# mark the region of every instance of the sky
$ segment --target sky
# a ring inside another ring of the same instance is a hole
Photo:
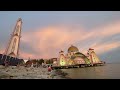
[[[67,55],[67,51],[70,46],[73,45],[77,47],[81,53],[86,54],[89,48],[93,48],[100,59],[107,62],[120,62],[120,54],[119,56],[120,48],[120,11],[0,11],[0,53],[4,52],[7,46],[8,42],[10,38],[10,34],[11,34],[15,26],[16,22],[18,18],[22,18],[22,23],[23,21],[22,28],[21,38],[20,45],[20,57],[24,59],[33,58],[39,59],[40,58],[48,59],[49,58],[59,57],[59,53],[62,49]]]

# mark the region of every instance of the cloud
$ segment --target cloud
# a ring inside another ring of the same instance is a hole
[[[116,42],[112,43],[102,44],[102,43],[98,45],[97,44],[95,45],[94,46],[95,51],[99,54],[110,51],[111,50],[119,47],[120,46],[120,42]],[[91,45],[91,47],[92,47],[92,46]]]
[[[3,49],[2,49],[0,50],[0,54],[2,54],[6,51]]]
[[[99,35],[106,36],[106,37],[112,35],[120,33],[120,22],[118,21],[119,22],[114,22],[107,25],[104,25],[104,26],[93,29],[93,31],[97,31],[95,32],[99,34]]]
[[[97,53],[103,53],[103,52],[111,50],[113,48],[118,48],[116,47],[120,46],[119,42],[116,42],[108,40],[109,43],[100,41],[104,41],[104,39],[113,35],[118,34],[120,33],[120,22],[116,22],[111,24],[110,24],[95,28],[91,30],[87,30],[84,28],[80,26],[78,26],[75,28],[74,28],[71,26],[54,26],[50,26],[42,28],[37,28],[39,29],[31,30],[34,32],[24,32],[21,39],[21,44],[23,43],[30,46],[31,50],[34,50],[34,52],[30,54],[27,51],[23,50],[22,54],[21,52],[21,57],[28,57],[47,58],[58,57],[59,51],[62,50],[67,50],[68,47],[72,44],[79,43],[79,45],[83,42],[89,43],[87,46],[87,44],[80,47],[84,49],[86,45],[86,49],[87,48],[91,47],[94,48]],[[83,50],[84,53],[88,51],[87,50]]]
[[[30,52],[25,53],[27,52],[22,52],[21,50],[20,55],[21,57],[22,55],[22,58],[26,59],[31,58],[32,59],[36,59],[36,55],[32,54],[28,53]]]
[[[24,37],[21,40],[22,43],[27,43],[25,44],[31,45],[31,49],[35,49],[33,50],[38,53],[35,55],[38,55],[40,57],[46,57],[44,58],[52,57],[56,57],[61,49],[64,49],[64,47],[69,45],[70,43],[70,45],[74,42],[79,40],[75,38],[80,38],[79,37],[80,34],[81,36],[84,32],[81,30],[82,31],[77,31],[75,32],[71,30],[70,32],[69,28],[63,27],[48,27],[46,28],[45,28],[34,30],[34,32],[30,32],[26,33],[23,34]],[[76,34],[76,37],[75,36]]]

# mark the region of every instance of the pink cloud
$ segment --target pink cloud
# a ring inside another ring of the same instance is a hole
[[[116,42],[112,43],[102,44],[102,43],[98,45],[93,46],[95,47],[90,46],[93,48],[94,48],[97,53],[100,54],[104,52],[106,52],[115,48],[118,48],[120,46],[120,42]]]
[[[60,52],[55,50],[57,49],[59,50],[64,49],[64,47],[70,45],[74,42],[78,41],[79,40],[75,38],[79,38],[80,41],[79,35],[80,36],[82,36],[85,32],[81,30],[77,30],[76,32],[72,31],[70,33],[69,28],[63,27],[48,27],[46,28],[34,30],[36,32],[32,32],[24,33],[21,41],[24,42],[31,44],[33,49],[37,52],[39,52],[37,53],[41,52],[43,53],[39,55],[42,57],[48,58],[51,57],[56,57],[58,54]]]
[[[3,49],[2,49],[0,50],[0,54],[2,54],[6,51]]]
[[[28,51],[28,53],[24,52],[20,52],[20,57],[25,58],[23,59],[28,59],[29,58],[33,59],[37,58],[36,55],[32,54],[31,55]]]
[[[105,37],[116,34],[120,33],[120,22],[115,22],[107,25],[101,26],[103,27],[98,27],[92,30],[92,32],[93,30],[92,35],[94,35],[98,37],[105,36]]]
[[[115,22],[117,23],[110,24],[96,28],[93,29],[88,31],[81,27],[73,28],[70,27],[72,26],[60,26],[54,27],[56,26],[49,26],[44,28],[40,28],[33,31],[35,32],[27,32],[23,33],[21,40],[21,45],[23,41],[24,42],[31,45],[32,46],[31,48],[35,50],[37,53],[37,55],[33,54],[29,54],[29,52],[21,52],[22,55],[21,56],[25,58],[27,57],[31,57],[33,58],[35,57],[40,58],[38,57],[47,58],[58,57],[59,52],[60,50],[64,50],[70,46],[72,44],[77,42],[89,40],[89,43],[91,39],[95,38],[95,42],[89,46],[88,45],[88,49],[90,47],[94,48],[97,53],[102,53],[106,48],[106,51],[111,50],[113,48],[117,48],[120,44],[117,42],[114,43],[98,44],[99,40],[100,40],[104,37],[108,37],[108,36],[120,33],[120,22]],[[87,52],[87,50],[83,50],[83,52]],[[84,46],[83,47],[84,49]]]

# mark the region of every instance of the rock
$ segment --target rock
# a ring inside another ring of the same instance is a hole
[[[0,79],[6,79],[10,77],[10,75],[6,73],[2,72],[0,72]]]
[[[7,73],[9,70],[6,70]]]
[[[31,67],[27,68],[29,67],[19,66],[20,67],[12,66],[8,67],[4,69],[4,67],[5,66],[0,66],[0,71],[5,73],[2,75],[4,76],[1,76],[2,74],[1,75],[0,73],[1,78],[16,79],[58,79],[63,77],[59,77],[61,76],[57,74],[56,71],[57,70],[52,70],[52,72],[48,72],[47,69],[48,68],[44,68],[42,67],[36,68],[32,67],[31,69]],[[57,72],[62,72],[58,70]],[[2,67],[3,69],[1,69]]]
[[[4,69],[5,67],[6,66],[0,65],[0,69]]]

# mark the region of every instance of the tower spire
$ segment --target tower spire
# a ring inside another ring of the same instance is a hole
[[[21,35],[22,23],[22,19],[20,18],[18,18],[17,22],[14,29],[12,35],[11,33],[11,37],[7,48],[6,49],[4,54],[8,55],[9,56],[16,57],[16,59],[19,55],[19,48]]]

